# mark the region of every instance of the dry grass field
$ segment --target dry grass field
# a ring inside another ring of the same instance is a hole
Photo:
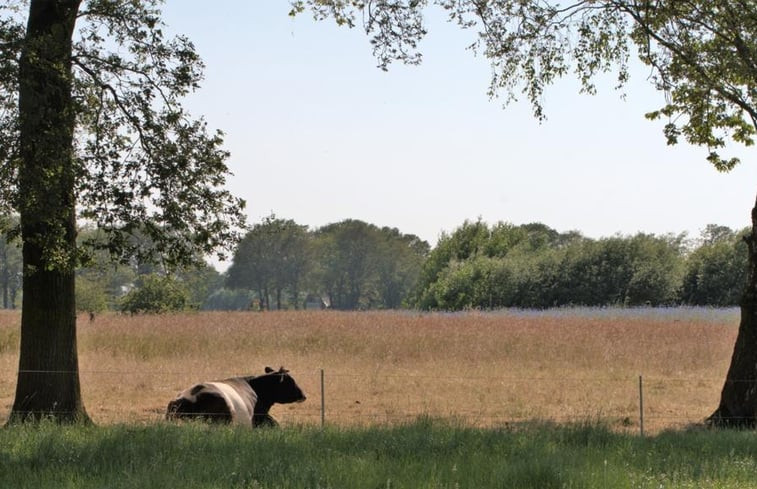
[[[716,406],[736,335],[737,318],[699,318],[692,310],[659,315],[526,314],[514,312],[435,314],[408,312],[301,312],[259,313],[223,312],[146,316],[102,315],[93,322],[82,316],[79,321],[80,367],[85,408],[96,423],[147,423],[161,420],[167,403],[180,390],[198,381],[261,373],[266,365],[287,367],[309,396],[305,404],[273,406],[272,414],[283,424],[316,424],[321,422],[320,369],[325,375],[326,422],[341,425],[392,423],[423,415],[455,418],[474,426],[487,426],[538,418],[560,422],[602,419],[620,430],[639,430],[639,374],[644,376],[645,429],[652,432],[702,421]],[[14,394],[20,321],[18,312],[0,312],[0,423],[8,415]]]

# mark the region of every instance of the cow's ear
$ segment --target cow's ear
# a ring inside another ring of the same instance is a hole
[[[278,373],[282,374],[286,374],[290,372],[282,366],[280,368]]]
[[[266,366],[265,369],[265,373],[271,373],[275,371],[270,367]]]

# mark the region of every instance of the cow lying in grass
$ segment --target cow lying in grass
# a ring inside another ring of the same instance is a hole
[[[214,422],[231,423],[254,427],[263,426],[277,426],[278,424],[268,413],[274,403],[292,403],[305,401],[306,397],[295,381],[283,367],[278,372],[266,366],[264,375],[234,378],[197,384],[182,392],[168,404],[166,419],[202,419]]]

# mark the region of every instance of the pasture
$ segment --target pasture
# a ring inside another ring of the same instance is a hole
[[[529,489],[747,489],[757,487],[757,445],[752,432],[675,431],[644,438],[615,432],[599,425],[522,425],[517,428],[476,429],[425,418],[404,425],[361,427],[294,427],[272,430],[254,430],[191,424],[180,426],[158,423],[147,426],[126,425],[92,426],[14,426],[0,431],[0,487],[12,489],[190,488],[215,489],[359,488],[416,489],[500,488]]]
[[[150,316],[100,315],[92,322],[82,315],[79,320],[80,367],[84,402],[89,415],[98,425],[147,424],[162,421],[167,403],[180,391],[198,381],[261,373],[266,365],[287,367],[309,397],[305,404],[275,405],[270,413],[284,426],[319,426],[321,421],[321,369],[325,380],[325,423],[342,428],[401,424],[421,416],[450,420],[468,427],[500,427],[535,420],[563,423],[600,422],[615,431],[637,433],[639,420],[639,374],[644,378],[645,429],[651,434],[700,422],[716,407],[736,335],[738,313],[706,309],[568,310],[542,312],[512,311],[455,313],[294,311],[288,312],[214,312]],[[17,311],[0,312],[0,423],[8,416],[14,394],[20,317]]]

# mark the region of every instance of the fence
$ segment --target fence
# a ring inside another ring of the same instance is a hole
[[[430,371],[427,375],[390,373],[378,369],[371,375],[358,375],[347,372],[320,369],[313,371],[292,373],[309,398],[304,404],[275,405],[271,412],[282,424],[331,425],[345,426],[401,423],[422,416],[451,419],[467,425],[485,427],[509,425],[536,420],[564,423],[569,422],[600,421],[620,430],[644,434],[700,422],[717,406],[722,379],[675,377],[614,376],[569,378],[525,377],[492,377],[481,371],[462,376]],[[181,390],[199,381],[230,377],[228,373],[209,372],[123,371],[81,370],[80,375],[85,406],[91,417],[98,423],[151,422],[164,418],[167,403]],[[5,376],[0,379],[0,401],[10,410],[14,382]]]
[[[637,431],[640,436],[645,436],[645,427],[655,431],[699,423],[716,407],[717,398],[709,392],[701,398],[703,402],[691,402],[706,385],[720,383],[723,379],[712,379],[660,378],[639,376],[635,378],[603,378],[597,377],[556,379],[532,377],[528,378],[509,377],[505,378],[438,376],[383,376],[384,384],[373,379],[363,390],[383,399],[368,406],[362,401],[353,401],[347,394],[358,390],[329,387],[356,380],[354,376],[341,373],[328,374],[320,370],[320,413],[307,413],[312,418],[319,417],[322,425],[328,422],[339,424],[389,423],[426,416],[454,419],[463,423],[478,426],[507,425],[533,421],[568,422],[599,421],[627,431]],[[444,388],[449,395],[429,395],[424,402],[417,388],[422,385],[434,389]],[[397,379],[415,385],[414,389],[395,388]],[[447,390],[448,384],[462,384],[461,388]]]

